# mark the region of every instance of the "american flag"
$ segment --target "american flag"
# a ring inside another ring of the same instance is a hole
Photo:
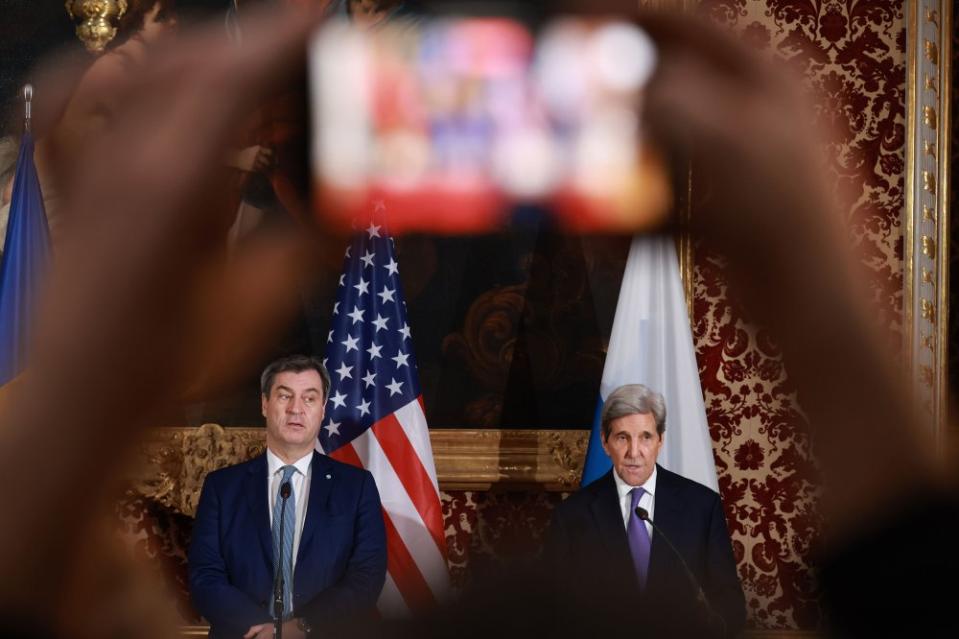
[[[382,500],[387,533],[388,575],[378,606],[382,614],[392,615],[423,611],[442,599],[449,586],[446,546],[436,474],[393,242],[380,225],[372,224],[356,235],[346,251],[324,362],[332,378],[325,419],[318,440],[318,448],[335,459],[365,468],[373,474]]]

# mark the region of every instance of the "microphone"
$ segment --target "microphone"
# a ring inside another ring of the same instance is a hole
[[[278,557],[276,561],[276,567],[274,579],[274,638],[282,639],[282,632],[284,605],[284,582],[281,563],[284,555],[283,549],[284,537],[285,509],[292,490],[290,481],[285,481],[280,488],[281,504]]]
[[[717,618],[722,628],[721,636],[726,636],[726,623],[723,617],[714,611],[708,600],[702,587],[695,575],[690,568],[682,555],[665,534],[656,525],[649,515],[648,511],[640,506],[637,506],[635,510],[636,515],[644,522],[648,522],[652,527],[656,533],[666,544],[672,551],[679,560],[690,583],[697,595],[696,599],[703,607],[710,621]]]

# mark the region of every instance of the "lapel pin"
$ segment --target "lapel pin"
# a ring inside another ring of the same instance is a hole
[[[325,475],[326,479],[331,479],[331,474],[327,474]]]

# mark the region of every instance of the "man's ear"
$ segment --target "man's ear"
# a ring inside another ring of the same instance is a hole
[[[267,411],[268,397],[261,394],[261,413],[263,417],[267,417]]]

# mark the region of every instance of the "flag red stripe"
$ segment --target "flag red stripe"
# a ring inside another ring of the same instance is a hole
[[[383,512],[387,544],[387,568],[408,607],[414,612],[422,612],[436,605],[436,601],[427,583],[394,525],[388,513],[384,507]],[[339,461],[363,468],[362,462],[352,445],[348,444],[339,448],[329,455]]]
[[[395,527],[389,515],[384,509],[384,521],[386,526],[388,571],[396,583],[400,592],[411,611],[415,613],[423,612],[436,606],[436,600],[430,588]]]
[[[372,429],[380,445],[438,548],[442,557],[447,559],[447,548],[443,529],[441,507],[431,478],[395,415],[390,414],[373,425]]]
[[[352,465],[359,468],[364,468],[363,464],[353,448],[349,443],[348,445],[342,446],[329,454],[329,457],[341,462]]]

